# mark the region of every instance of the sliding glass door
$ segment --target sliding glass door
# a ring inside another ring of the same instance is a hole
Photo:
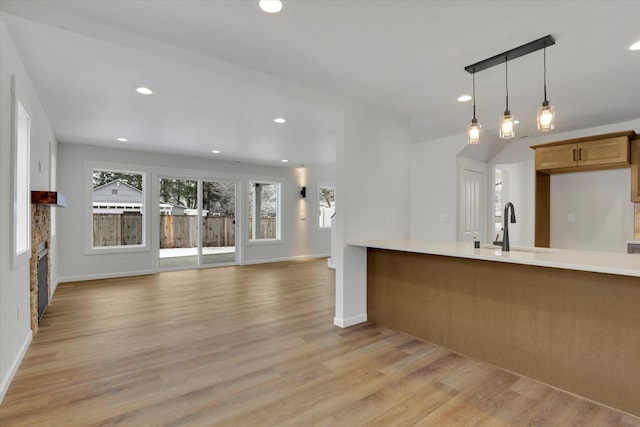
[[[236,187],[235,182],[217,181],[207,181],[192,179],[160,178],[159,253],[160,269],[174,269],[205,266],[234,264],[236,260],[235,253],[235,209]]]
[[[202,181],[202,211],[202,265],[235,263],[235,240],[235,217],[236,209],[235,205],[236,189],[235,183],[220,181]]]

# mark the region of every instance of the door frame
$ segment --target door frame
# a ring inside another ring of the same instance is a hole
[[[164,170],[160,173],[154,174],[154,184],[156,188],[157,199],[159,200],[159,185],[161,179],[173,179],[197,181],[197,228],[198,232],[197,261],[195,265],[171,267],[164,267],[160,266],[160,243],[158,237],[160,232],[159,209],[156,210],[155,218],[153,221],[155,238],[158,239],[157,245],[154,245],[157,271],[161,272],[219,267],[233,265],[240,265],[242,262],[242,241],[238,239],[239,234],[243,229],[239,216],[242,211],[241,200],[240,194],[243,190],[242,180],[234,177],[208,176],[193,174],[174,173],[169,170]],[[205,182],[224,182],[233,183],[235,188],[235,257],[234,262],[214,264],[202,264],[202,183]]]
[[[456,230],[456,239],[462,243],[463,239],[462,233],[464,216],[464,193],[461,187],[464,180],[464,171],[467,170],[481,174],[481,186],[479,199],[480,207],[480,211],[479,228],[480,234],[479,238],[480,242],[486,242],[487,230],[487,165],[486,163],[460,156],[457,157],[457,183],[456,187],[457,193],[457,207]]]

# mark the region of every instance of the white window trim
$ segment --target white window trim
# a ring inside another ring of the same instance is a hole
[[[31,255],[31,214],[30,179],[30,148],[31,126],[31,117],[22,100],[27,98],[22,96],[23,91],[18,88],[15,78],[12,74],[11,79],[12,109],[12,170],[11,174],[12,202],[13,206],[12,215],[11,250],[12,256],[12,268],[14,269],[29,262]],[[26,194],[22,194],[26,199],[28,206],[27,213],[28,217],[26,222],[27,226],[26,231],[26,247],[18,251],[18,226],[19,222],[18,217],[19,213],[18,204],[18,199],[20,192],[26,192]],[[19,166],[18,139],[19,117],[18,113],[21,109],[28,119],[29,125],[27,138],[26,157],[26,164]],[[18,189],[18,173],[26,170],[26,180],[23,187]]]
[[[84,205],[85,213],[85,255],[91,255],[121,253],[150,252],[150,222],[149,216],[151,213],[149,207],[151,206],[150,199],[149,179],[151,172],[147,167],[128,164],[85,161],[85,201]],[[125,245],[98,247],[93,247],[93,195],[92,174],[94,170],[101,170],[125,173],[133,173],[142,175],[143,187],[143,196],[144,204],[143,209],[142,240],[142,244],[138,245]]]
[[[325,187],[329,187],[334,188],[334,192],[336,188],[335,182],[321,181],[316,182],[316,195],[315,199],[316,209],[316,215],[314,218],[316,230],[324,232],[331,231],[332,227],[320,227],[319,222],[319,217],[318,217],[320,209],[319,197],[320,195],[320,188]],[[335,203],[335,195],[334,197],[334,205]]]
[[[244,239],[246,246],[254,246],[274,244],[283,244],[282,231],[282,195],[283,183],[278,179],[263,177],[265,178],[255,177],[247,179],[246,193],[244,197],[248,197],[252,184],[256,183],[273,185],[277,185],[276,198],[276,238],[270,239],[252,239],[245,235]],[[247,208],[246,217],[246,221],[248,221],[250,214],[249,210]],[[247,227],[245,230],[248,230],[248,222]]]

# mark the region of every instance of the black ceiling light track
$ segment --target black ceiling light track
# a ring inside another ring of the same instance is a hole
[[[551,34],[538,39],[488,58],[465,67],[466,71],[471,74],[478,72],[520,57],[555,44],[555,40]]]

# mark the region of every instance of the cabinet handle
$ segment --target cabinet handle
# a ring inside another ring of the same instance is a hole
[[[576,154],[576,150],[574,147],[573,152],[573,160],[574,162],[577,161]]]
[[[582,150],[581,147],[578,151],[578,160],[582,160]]]

